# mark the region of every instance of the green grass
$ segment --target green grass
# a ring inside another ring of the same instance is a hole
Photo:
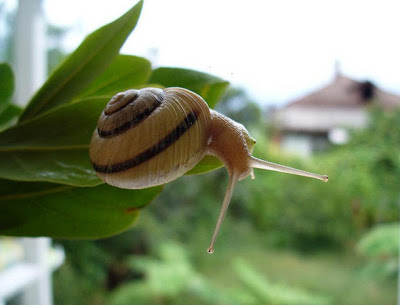
[[[240,258],[246,261],[258,272],[262,274],[272,283],[281,283],[302,289],[315,294],[328,296],[332,297],[332,304],[351,305],[391,305],[396,303],[397,291],[397,285],[395,280],[377,278],[363,272],[364,259],[352,251],[322,251],[304,254],[290,249],[274,249],[268,245],[268,236],[266,232],[256,232],[249,226],[245,224],[228,223],[222,233],[217,244],[215,255],[210,256],[205,253],[205,247],[209,234],[203,234],[208,228],[200,229],[201,233],[195,234],[190,245],[197,270],[208,278],[210,282],[218,289],[233,289],[241,287],[240,279],[233,269],[233,261]]]
[[[270,245],[275,238],[271,232],[256,231],[250,224],[236,221],[229,217],[225,221],[213,255],[208,255],[206,251],[214,226],[213,221],[191,222],[191,227],[177,213],[161,225],[145,211],[138,220],[139,226],[118,241],[129,244],[139,231],[152,233],[145,236],[152,253],[141,257],[137,262],[149,260],[151,266],[160,266],[153,270],[153,282],[146,277],[139,281],[133,281],[124,284],[128,304],[137,303],[138,293],[137,287],[146,284],[152,293],[145,304],[182,305],[186,304],[197,305],[215,304],[222,305],[249,305],[310,304],[301,300],[301,296],[307,295],[309,300],[327,300],[322,302],[313,302],[313,304],[350,305],[396,305],[397,287],[396,278],[386,278],[370,272],[366,272],[367,261],[353,250],[320,248],[319,252],[309,249],[308,253],[300,252],[293,249],[274,248]],[[83,292],[87,299],[79,298],[80,304],[111,304],[103,300],[111,292],[101,285],[104,265],[95,269],[84,259],[82,265],[87,271],[74,274],[75,270],[63,268],[62,277],[55,281],[56,296],[60,304],[70,304],[67,300],[75,300],[78,292]],[[170,253],[167,260],[162,254],[161,245],[170,245],[176,242],[179,246],[177,251]],[[171,296],[162,292],[178,282],[182,290]],[[266,303],[266,297],[278,295],[291,298],[290,302],[273,301]],[[97,249],[91,247],[86,250],[92,254],[88,257],[84,252],[82,256],[90,261],[101,254],[92,251]],[[62,284],[67,282],[77,282],[68,292]],[[152,282],[160,284],[159,294],[155,296]],[[185,230],[177,230],[181,225]],[[182,274],[182,269],[190,272]],[[144,272],[149,275],[150,269]],[[254,302],[254,297],[260,298]]]

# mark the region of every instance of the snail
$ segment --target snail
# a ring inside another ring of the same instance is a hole
[[[193,92],[183,88],[172,87],[164,89],[154,88],[134,89],[119,93],[112,97],[99,118],[98,125],[93,134],[89,149],[91,163],[99,178],[108,184],[116,187],[128,189],[141,189],[167,183],[178,178],[194,167],[202,160],[205,155],[212,155],[218,157],[227,169],[230,177],[217,223],[207,253],[213,253],[214,245],[237,182],[250,176],[254,179],[254,168],[281,172],[314,178],[327,182],[328,176],[311,173],[262,160],[252,156],[253,147],[256,143],[244,126],[209,108],[203,98]]]

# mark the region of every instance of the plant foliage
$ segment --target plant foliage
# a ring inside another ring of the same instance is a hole
[[[16,123],[20,110],[9,102],[13,92],[14,82],[12,71],[7,64],[0,64],[0,130],[4,129],[0,134],[0,234],[20,236],[45,236],[69,238],[98,238],[118,233],[130,227],[137,217],[140,208],[152,201],[159,193],[162,187],[131,191],[114,188],[102,184],[91,167],[88,155],[89,143],[101,112],[112,96],[118,92],[133,88],[140,88],[148,86],[184,86],[198,93],[214,105],[222,95],[228,83],[211,75],[186,69],[168,68],[159,68],[153,71],[150,62],[144,58],[127,55],[119,55],[119,49],[137,24],[142,7],[142,0],[118,19],[90,34],[81,44],[50,76],[29,102]],[[212,159],[206,159],[193,171],[197,173],[206,172],[222,165]]]
[[[381,224],[372,229],[361,238],[357,245],[358,251],[364,256],[368,258],[368,262],[365,268],[366,272],[381,276],[391,277],[396,278],[399,266],[399,260],[398,262],[399,252],[400,228],[400,223],[395,222],[393,223]]]
[[[238,278],[241,284],[239,289],[232,290],[227,287],[214,287],[210,285],[206,277],[195,270],[191,263],[185,250],[181,245],[173,242],[164,243],[158,249],[158,258],[154,258],[135,256],[130,256],[128,260],[133,270],[141,271],[144,277],[140,280],[133,281],[123,285],[111,294],[110,304],[115,305],[142,304],[176,304],[176,300],[183,299],[188,295],[204,304],[228,305],[260,305],[265,304],[288,305],[327,305],[332,303],[328,297],[314,294],[301,289],[282,284],[274,284],[267,280],[263,275],[256,271],[243,259],[234,259],[233,264],[234,276]]]

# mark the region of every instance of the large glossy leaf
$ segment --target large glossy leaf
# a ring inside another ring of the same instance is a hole
[[[41,181],[54,182],[78,186],[93,186],[101,183],[92,169],[88,155],[88,148],[92,134],[101,113],[110,97],[103,98],[92,98],[75,103],[62,106],[48,112],[36,118],[17,125],[5,131],[0,134],[0,178],[24,181]]]
[[[210,108],[213,108],[220,99],[224,93],[229,84],[227,81],[209,74],[192,70],[179,68],[175,68],[161,67],[162,68],[155,69],[152,74],[150,79],[150,83],[160,84],[166,87],[182,87],[193,91],[203,97],[208,104]]]
[[[11,68],[8,64],[4,63],[0,63],[0,113],[2,109],[10,99],[13,93],[14,89],[14,78],[13,73]]]
[[[77,98],[78,99],[89,96],[99,96],[101,95],[112,96],[117,93],[126,90],[143,86],[148,80],[151,74],[151,63],[146,59],[141,57],[126,55],[118,55],[109,67],[86,88]]]
[[[82,43],[53,73],[46,82],[31,100],[21,117],[21,122],[30,119],[50,109],[68,102],[85,88],[102,72],[106,69],[118,53],[120,48],[130,33],[135,27],[139,17],[142,6],[142,0],[139,3],[121,17],[113,22],[97,30],[88,36]]]
[[[27,236],[45,236],[61,238],[99,238],[116,234],[130,227],[138,216],[139,209],[152,201],[163,188],[157,187],[140,190],[124,190],[105,185],[89,188],[78,188],[69,186],[47,183],[34,183],[20,182],[0,179],[0,235]]]

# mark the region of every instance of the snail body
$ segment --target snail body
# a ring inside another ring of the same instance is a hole
[[[254,179],[254,168],[266,169],[315,178],[326,182],[329,177],[299,170],[258,159],[252,156],[252,152],[255,141],[250,135],[244,126],[209,108],[206,102],[197,94],[182,88],[146,88],[139,90],[129,90],[115,95],[106,106],[99,119],[98,125],[93,134],[89,149],[90,159],[93,167],[100,179],[109,184],[117,187],[131,189],[140,189],[167,183],[178,178],[191,169],[207,155],[213,155],[219,158],[227,169],[229,174],[229,180],[220,214],[208,252],[213,254],[213,247],[227,209],[237,181],[244,179],[250,175]]]

